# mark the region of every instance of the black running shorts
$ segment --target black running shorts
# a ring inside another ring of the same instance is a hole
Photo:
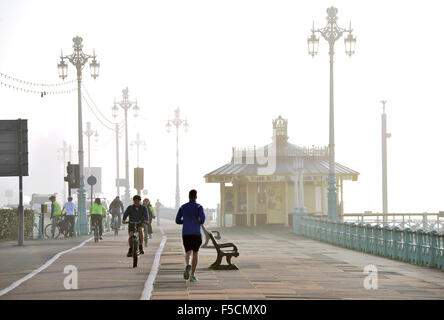
[[[201,235],[182,235],[184,250],[185,248],[185,252],[191,251],[199,251],[199,249],[202,243],[202,239]]]

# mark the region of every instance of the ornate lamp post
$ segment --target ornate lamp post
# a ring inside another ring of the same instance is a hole
[[[342,36],[344,32],[349,32],[348,36],[344,39],[346,51],[346,53],[350,56],[355,53],[356,38],[352,36],[351,22],[349,29],[341,28],[336,24],[338,11],[334,6],[327,9],[328,16],[327,17],[327,26],[321,29],[314,29],[314,24],[313,22],[312,35],[307,40],[309,54],[313,57],[318,53],[319,39],[315,36],[318,32],[329,44],[330,68],[330,108],[329,131],[329,166],[328,189],[328,218],[334,221],[338,221],[337,204],[336,180],[335,167],[335,155],[334,132],[334,101],[333,78],[333,67],[334,45],[337,40]]]
[[[176,210],[178,210],[180,206],[180,201],[179,180],[179,151],[178,147],[179,141],[178,131],[179,127],[183,124],[184,128],[184,131],[187,132],[188,130],[188,125],[187,120],[180,119],[180,110],[178,107],[175,111],[175,118],[172,120],[168,120],[166,126],[168,133],[171,132],[171,128],[173,124],[176,128],[176,189],[175,204]]]
[[[114,102],[113,112],[113,116],[117,117],[117,110],[118,112],[117,104],[125,111],[125,172],[126,176],[125,187],[125,193],[124,200],[125,206],[130,205],[129,178],[129,171],[128,148],[128,111],[132,106],[134,111],[134,116],[137,117],[140,110],[137,104],[137,101],[134,102],[129,100],[128,87],[122,90],[122,100],[119,102]]]
[[[140,140],[140,136],[138,132],[136,135],[136,140],[131,142],[130,146],[133,147],[135,145],[137,149],[137,168],[139,168],[139,147],[142,146],[144,147],[144,150],[146,150],[146,142],[144,140]]]
[[[98,77],[100,65],[96,60],[96,56],[94,51],[92,56],[84,53],[82,49],[83,47],[82,43],[83,39],[78,36],[73,38],[74,46],[73,44],[74,51],[71,55],[63,56],[63,52],[61,55],[61,60],[58,66],[59,75],[61,79],[65,79],[67,75],[68,64],[65,62],[65,58],[75,66],[77,71],[78,93],[78,132],[79,148],[78,152],[79,156],[79,167],[80,185],[78,191],[78,208],[79,216],[80,232],[83,236],[88,233],[88,224],[86,216],[86,203],[84,183],[84,169],[82,125],[81,85],[82,75],[82,69],[89,59],[93,59],[90,64],[91,76],[95,79]]]

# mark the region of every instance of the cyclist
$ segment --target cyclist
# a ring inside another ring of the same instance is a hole
[[[100,198],[96,198],[94,203],[93,204],[90,209],[91,222],[91,226],[93,226],[96,221],[99,227],[99,235],[101,241],[102,239],[102,234],[103,230],[102,223],[102,216],[106,217],[107,212],[105,208],[101,203],[101,202]]]
[[[129,235],[128,243],[129,245],[129,250],[126,257],[132,257],[132,244],[133,246],[132,238],[136,228],[139,235],[140,242],[139,243],[139,253],[144,254],[142,241],[143,237],[143,230],[142,223],[149,223],[149,217],[147,209],[145,206],[141,205],[141,198],[138,194],[133,197],[133,205],[128,206],[124,213],[123,218],[123,223],[126,224],[126,219],[129,215],[129,221],[132,222],[141,221],[135,226],[134,224],[130,224],[128,229]]]
[[[58,225],[60,221],[59,220],[61,217],[62,209],[60,203],[56,201],[56,197],[53,195],[49,197],[49,199],[52,203],[51,210],[51,214],[50,218],[52,221],[52,225],[51,230],[52,238],[54,238],[55,229],[57,225]]]
[[[115,218],[118,218],[118,230],[120,230],[121,222],[121,213],[125,212],[124,211],[124,207],[122,202],[119,197],[120,196],[116,196],[116,197],[111,203],[109,207],[109,210],[112,216],[111,226],[115,226],[114,225]]]
[[[145,231],[148,235],[148,239],[152,239],[152,232],[153,234],[152,225],[151,227],[152,220],[156,218],[154,213],[154,209],[150,202],[151,201],[147,198],[146,197],[143,201],[143,205],[147,208],[150,220],[150,222],[149,223],[145,225]]]

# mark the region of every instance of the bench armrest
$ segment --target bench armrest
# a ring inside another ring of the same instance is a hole
[[[225,243],[223,244],[219,244],[217,245],[221,248],[233,247],[234,251],[237,252],[238,252],[238,250],[237,246],[232,243]]]

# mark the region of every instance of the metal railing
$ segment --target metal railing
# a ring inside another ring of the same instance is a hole
[[[444,235],[438,233],[435,229],[428,233],[421,229],[415,231],[409,228],[402,229],[398,227],[374,225],[359,223],[337,222],[315,217],[303,216],[300,221],[301,225],[301,233],[308,237],[335,245],[372,254],[406,262],[415,263],[419,265],[426,265],[435,268],[444,269]]]
[[[427,232],[434,230],[438,231],[440,233],[444,232],[444,212],[436,213],[389,213],[385,215],[386,223],[384,224],[384,214],[380,213],[365,212],[363,213],[346,213],[339,215],[340,222],[361,223],[373,225],[379,225],[379,224],[388,225],[392,227],[398,227],[402,229],[409,228],[413,230],[417,230],[421,229]],[[320,213],[309,213],[310,216],[324,218],[326,220],[327,216]]]

